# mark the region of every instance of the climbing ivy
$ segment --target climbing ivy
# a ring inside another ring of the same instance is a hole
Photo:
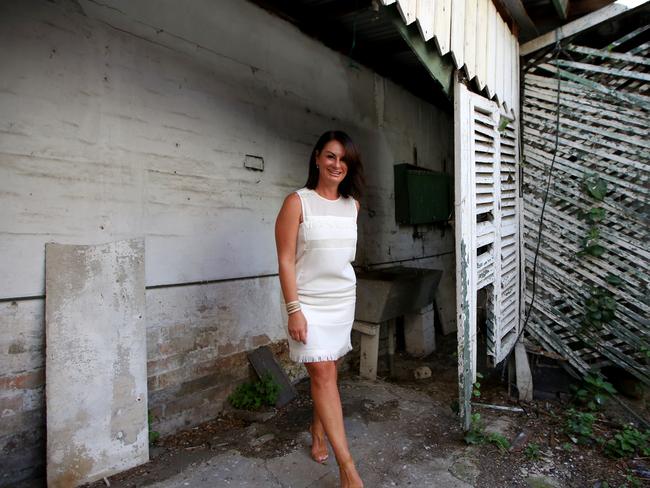
[[[582,238],[581,247],[577,254],[580,257],[590,256],[599,258],[605,254],[607,248],[601,243],[600,225],[606,216],[606,210],[598,205],[605,200],[608,190],[606,181],[595,174],[589,173],[582,179],[582,191],[594,205],[586,211],[580,211],[577,217],[589,225],[586,235]],[[600,329],[603,325],[611,322],[614,318],[617,304],[611,291],[601,286],[590,287],[590,292],[585,301],[585,315],[582,322],[583,327],[591,329]],[[606,280],[610,285],[617,286],[623,282],[619,277],[608,273]]]
[[[583,322],[584,326],[595,329],[599,329],[604,324],[611,322],[614,318],[617,305],[612,293],[608,290],[602,287],[592,287],[590,291],[590,295],[585,302],[586,313]]]
[[[599,224],[604,220],[606,213],[605,209],[597,206],[594,206],[585,212],[581,210],[578,215],[579,219],[587,222],[590,226],[586,235],[583,239],[581,249],[578,253],[579,256],[589,255],[599,257],[603,255],[606,249],[600,242],[600,235]],[[583,179],[582,186],[583,192],[597,202],[602,202],[606,196],[607,190],[607,183],[595,174],[589,174]]]

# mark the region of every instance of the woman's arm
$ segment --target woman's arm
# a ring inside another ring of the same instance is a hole
[[[300,197],[295,193],[291,193],[285,200],[276,220],[275,229],[275,235],[279,269],[279,277],[283,295],[286,303],[298,300],[295,266],[297,238],[301,215],[301,208]],[[302,312],[298,311],[289,315],[288,324],[289,335],[294,340],[306,343],[307,335],[307,322]]]

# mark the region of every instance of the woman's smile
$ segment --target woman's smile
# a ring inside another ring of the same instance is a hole
[[[339,182],[343,180],[347,173],[347,165],[344,159],[345,155],[345,149],[341,143],[335,140],[332,140],[327,143],[317,157],[316,162],[320,171],[320,175],[332,180]]]

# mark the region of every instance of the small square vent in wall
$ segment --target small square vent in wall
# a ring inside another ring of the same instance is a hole
[[[244,166],[249,169],[259,171],[264,171],[264,162],[263,157],[250,155],[245,156]]]

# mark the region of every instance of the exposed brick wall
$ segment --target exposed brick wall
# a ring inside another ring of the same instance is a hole
[[[193,426],[215,417],[222,411],[227,397],[237,385],[256,377],[247,359],[247,350],[237,350],[240,344],[216,349],[216,357],[203,359],[199,352],[209,346],[202,332],[189,325],[177,326],[170,336],[157,334],[158,329],[152,326],[148,332],[148,361],[149,409],[154,419],[152,428],[165,435]],[[20,480],[44,478],[45,446],[45,404],[44,391],[45,377],[43,363],[44,348],[41,347],[32,357],[32,365],[25,363],[21,367],[34,369],[14,372],[0,377],[0,487],[14,487]],[[267,336],[253,336],[251,343],[245,342],[253,348],[263,345],[269,345],[274,354],[294,378],[300,377],[304,372],[288,360],[288,348],[285,340],[270,343]],[[42,336],[44,332],[42,314],[34,314],[31,323],[15,322],[14,335],[20,338],[28,328],[39,329]],[[16,340],[4,333],[0,338],[0,349],[4,351],[15,349]],[[27,301],[0,305],[6,307],[34,308]],[[12,325],[5,317],[2,324],[6,332]],[[218,351],[231,353],[221,357]],[[43,336],[37,342],[45,341]]]
[[[153,429],[165,435],[196,425],[215,417],[222,411],[229,394],[241,383],[255,378],[255,374],[247,358],[247,351],[241,351],[225,357],[221,357],[191,365],[189,368],[192,373],[188,379],[183,379],[187,372],[178,370],[174,372],[157,375],[154,368],[148,369],[149,378],[149,409],[153,417]],[[277,343],[257,345],[269,345],[275,356],[282,363],[289,362],[287,341],[275,342]],[[160,360],[149,361],[150,365]]]
[[[43,300],[6,301],[0,304],[0,486],[13,486],[16,480],[39,477],[44,474],[43,464],[45,457],[45,410],[44,406],[45,362]]]

